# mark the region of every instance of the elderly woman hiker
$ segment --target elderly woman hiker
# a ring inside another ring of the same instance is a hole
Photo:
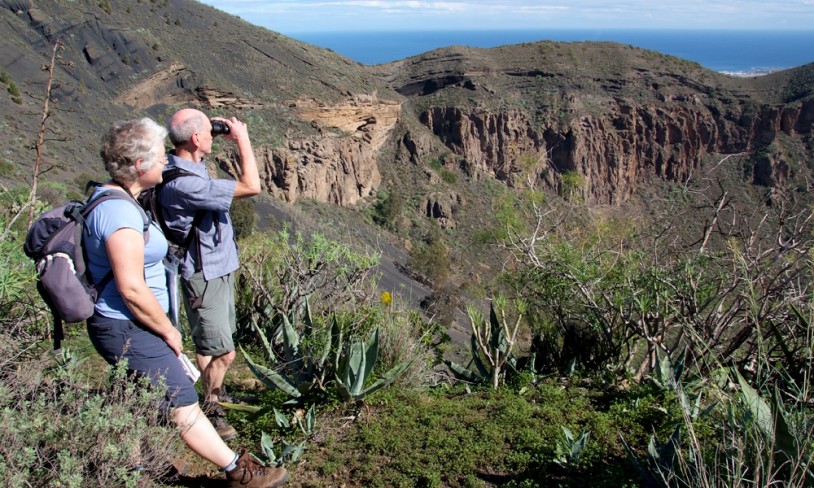
[[[281,486],[289,476],[285,469],[264,467],[245,450],[239,455],[226,445],[200,408],[193,381],[186,375],[180,359],[182,344],[181,335],[167,317],[168,295],[162,260],[167,252],[167,242],[158,225],[150,224],[147,239],[144,234],[144,215],[134,197],[132,203],[126,199],[110,199],[99,204],[88,217],[84,236],[89,270],[95,284],[111,271],[114,279],[100,290],[94,314],[86,323],[92,344],[108,363],[114,364],[125,357],[128,361],[128,369],[140,376],[146,376],[157,385],[162,377],[167,388],[163,405],[179,430],[181,437],[191,450],[224,471],[228,487],[265,488]],[[105,192],[123,192],[132,197],[162,181],[162,170],[167,161],[163,144],[168,131],[148,118],[115,123],[103,137],[100,154],[111,179],[97,188],[90,198],[97,198]]]

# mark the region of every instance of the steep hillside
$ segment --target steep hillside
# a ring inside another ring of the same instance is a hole
[[[566,43],[542,42],[488,49],[448,48],[371,69],[409,99],[408,105],[423,126],[431,130],[456,157],[458,165],[468,174],[485,173],[514,186],[522,162],[534,161],[537,179],[542,186],[563,191],[562,174],[575,173],[584,181],[578,191],[585,202],[615,204],[629,201],[639,186],[653,177],[679,183],[700,167],[708,156],[739,155],[749,158],[746,164],[733,159],[730,164],[745,164],[744,181],[768,187],[802,181],[810,174],[814,112],[814,64],[762,77],[736,78],[713,72],[691,62],[634,47],[610,43]]]
[[[776,187],[789,187],[806,196],[814,161],[814,64],[748,80],[722,75],[685,60],[621,44],[540,42],[488,49],[449,47],[382,66],[365,67],[333,52],[299,42],[191,0],[0,0],[0,65],[6,90],[0,97],[4,138],[0,160],[0,180],[10,186],[28,180],[35,154],[31,148],[40,123],[50,52],[57,41],[64,45],[54,75],[55,87],[44,155],[51,187],[72,190],[102,172],[97,153],[99,134],[114,120],[145,115],[164,120],[180,106],[194,105],[216,115],[236,115],[249,123],[269,204],[258,208],[284,218],[293,214],[298,224],[330,231],[387,251],[390,281],[396,287],[410,251],[438,238],[450,249],[455,285],[480,283],[496,275],[496,259],[477,244],[476,234],[494,223],[492,201],[505,191],[529,183],[587,205],[642,207],[638,198],[712,168],[721,168],[735,184],[763,199]],[[213,157],[221,172],[234,172],[229,145],[216,146]],[[387,219],[377,218],[385,228],[373,226],[371,215],[389,206]]]
[[[262,157],[265,179],[269,192],[293,202],[301,196],[348,206],[369,194],[379,183],[375,154],[398,116],[401,96],[346,58],[268,31],[204,5],[189,0],[159,1],[117,1],[1,0],[0,5],[3,35],[0,41],[0,62],[9,79],[25,93],[19,105],[9,96],[0,98],[7,131],[12,134],[3,156],[7,164],[6,178],[24,177],[34,153],[24,148],[33,141],[47,76],[39,67],[48,64],[52,45],[59,39],[64,45],[55,75],[57,108],[47,126],[65,142],[54,142],[46,153],[49,164],[59,164],[65,173],[96,172],[96,146],[100,132],[113,120],[144,114],[163,120],[180,104],[196,104],[216,114],[237,114],[250,122],[258,155]]]

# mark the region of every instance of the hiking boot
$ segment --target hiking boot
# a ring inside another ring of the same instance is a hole
[[[236,396],[227,391],[225,385],[223,385],[220,390],[218,397],[218,402],[229,403],[255,403],[259,401],[258,397],[251,395],[241,394],[243,395]]]
[[[236,468],[225,473],[229,488],[273,488],[281,486],[288,480],[288,473],[286,469],[266,467],[253,457],[248,451],[243,450],[238,459]]]
[[[222,385],[218,394],[218,401],[220,402],[231,403],[236,403],[235,398],[231,394],[226,391],[226,389],[225,385]]]
[[[235,429],[227,422],[225,412],[221,406],[213,402],[211,403],[205,403],[202,408],[206,416],[212,424],[223,441],[228,441],[236,437],[237,433]]]
[[[175,458],[170,461],[170,466],[166,475],[166,476],[170,477],[181,476],[185,474],[189,471],[190,467],[189,463],[183,459],[179,458]]]

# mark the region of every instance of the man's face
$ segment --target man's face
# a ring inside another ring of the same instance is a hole
[[[202,127],[201,131],[196,133],[197,139],[197,144],[199,151],[206,155],[210,154],[212,150],[213,137],[211,133],[211,122],[206,118]]]

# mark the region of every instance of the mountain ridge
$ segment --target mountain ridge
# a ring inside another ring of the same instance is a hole
[[[49,138],[44,151],[48,182],[63,193],[102,173],[97,154],[99,135],[115,120],[147,115],[163,122],[179,106],[196,106],[214,115],[235,115],[249,123],[265,192],[283,207],[311,201],[351,209],[371,209],[386,193],[401,192],[405,201],[391,238],[411,250],[434,223],[464,242],[491,211],[485,186],[492,181],[511,189],[528,184],[591,206],[634,204],[642,190],[664,184],[680,184],[709,165],[723,164],[747,186],[770,189],[778,185],[808,192],[814,152],[814,64],[758,77],[740,78],[719,74],[677,57],[615,43],[541,41],[494,48],[448,47],[383,65],[365,66],[326,49],[305,44],[191,0],[70,0],[0,0],[0,61],[4,74],[24,92],[19,105],[11,95],[0,97],[5,134],[0,179],[11,185],[27,181],[34,154],[31,148],[40,120],[45,65],[58,38],[64,45],[56,71],[55,109],[48,120]],[[218,172],[233,174],[238,170],[230,146],[216,144],[212,158]],[[368,233],[371,243],[385,231],[373,227]],[[466,260],[465,243],[456,255]]]

